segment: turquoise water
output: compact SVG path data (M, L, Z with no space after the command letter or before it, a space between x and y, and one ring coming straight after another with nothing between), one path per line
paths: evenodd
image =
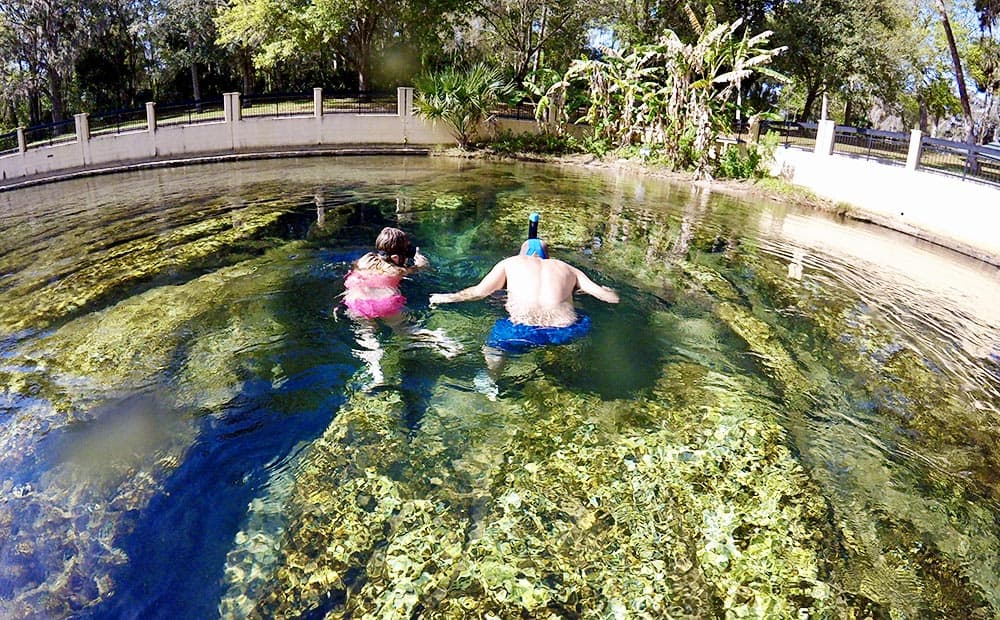
M0 616L9 617L159 618L360 616L407 617L738 617L995 617L1000 611L997 452L1000 393L1000 285L996 269L898 235L809 212L621 174L540 166L407 158L271 160L113 175L0 194L0 523L9 533L0 543ZM533 210L554 253L622 294L613 307L582 295L576 302L595 325L587 339L513 357L494 385L486 380L481 345L503 309L502 297L430 309L427 295L469 286L518 246ZM434 267L404 282L409 324L458 342L460 354L380 325L357 324L337 310L343 276L384 225L399 225L415 237Z

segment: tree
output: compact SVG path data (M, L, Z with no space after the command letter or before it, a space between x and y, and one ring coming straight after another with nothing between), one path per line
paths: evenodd
M104 0L94 5L93 29L88 39L88 44L81 50L75 66L76 79L79 85L79 96L84 109L93 110L112 106L119 107L135 105L140 90L148 86L148 73L152 63L152 0Z
M0 0L0 14L4 15L5 27L0 33L0 54L13 67L29 100L30 120L34 124L41 120L40 96L46 96L51 109L51 119L56 122L63 120L66 112L65 106L76 60L87 39L93 14L93 4L88 0L68 3L57 0Z
M486 48L493 50L489 55L495 63L503 67L517 84L521 84L529 73L544 67L554 66L563 69L584 48L586 31L592 18L580 0L564 0L558 3L547 0L475 0L471 6L472 13L479 19Z
M979 141L983 141L983 136L993 135L996 140L998 128L997 113L992 113L996 103L996 97L1000 92L1000 42L988 37L982 37L968 49L967 55L969 72L975 83L978 90L984 94L984 117L979 129Z
M275 71L296 62L307 61L315 65L326 62L350 67L356 75L359 91L371 90L375 61L386 47L405 38L409 43L419 41L421 35L448 21L441 18L457 0L438 0L431 2L400 0L232 0L220 12L216 22L219 29L218 42L223 45L234 45L254 50L253 61L256 68Z
M898 51L887 43L893 39L892 32L902 24L901 13L891 0L826 0L822 2L795 0L788 2L774 12L771 19L775 42L787 46L790 51L777 59L775 67L792 79L791 90L798 93L801 106L797 117L804 119L811 118L817 101L825 94L843 93L848 99L863 92L891 95L892 90L903 79L898 74Z
M216 45L215 17L218 11L218 3L214 0L163 0L160 4L161 11L157 23L157 35L161 56L169 73L184 71L189 75L193 100L202 100L202 76L198 69L214 62L221 63L227 55L223 49Z
M974 144L976 135L975 126L960 57L948 14L943 0L935 0L935 5L940 17L942 26L945 33L954 70L954 74L959 93L959 97L966 126L967 133L966 138L967 143ZM970 152L969 163L974 166L975 162L974 155Z

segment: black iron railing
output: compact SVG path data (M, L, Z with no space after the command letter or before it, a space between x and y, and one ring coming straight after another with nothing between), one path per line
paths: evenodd
M28 148L46 145L49 146L59 143L74 141L77 139L75 124L75 119L70 119L57 122L34 126L24 130L26 147Z
M13 131L0 135L0 155L3 155L19 151L19 147L17 135L17 131Z
M306 93L278 93L258 95L246 95L241 97L241 113L244 118L253 117L274 117L299 116L310 116L314 114L314 98L312 92Z
M1000 149L933 138L924 136L921 143L921 152L918 168L959 177L965 180L971 180L1000 185Z
M762 121L759 126L759 135L765 135L770 132L778 133L781 137L781 144L785 146L811 150L815 148L817 131L817 123L789 121Z
M176 124L194 124L225 121L223 101L219 100L199 100L161 105L156 106L156 117L158 126Z
M398 114L397 94L385 92L360 93L344 91L334 91L323 94L323 114L345 113L364 114Z
M843 126L836 126L834 133L834 152L869 159L877 159L886 163L901 165L905 165L909 146L910 138L909 134Z
M533 121L537 118L535 117L536 109L536 104L529 102L521 102L515 105L503 104L498 105L494 110L494 114L497 118L501 118L517 120L528 120Z
M148 129L147 115L145 106L138 108L123 109L93 114L88 117L90 133L91 135L114 134L131 131Z

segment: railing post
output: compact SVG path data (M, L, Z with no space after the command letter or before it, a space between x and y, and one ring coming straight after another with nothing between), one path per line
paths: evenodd
M320 87L316 87L313 89L314 103L314 117L319 118L323 116L323 89Z
M910 138L906 163L906 170L917 170L921 156L922 144L922 131L918 129L913 129L910 133Z
M87 113L80 113L74 115L77 140L81 147L82 165L89 165L91 162L90 147L90 137L89 122Z
M228 123L234 123L242 120L242 113L240 107L240 93L224 93L223 97L224 113L224 120Z
M835 121L831 120L820 120L817 126L817 133L814 153L818 155L831 155L833 152L835 137Z
M18 150L23 155L26 151L26 139L24 131L24 127L18 127L17 130Z
M408 117L412 116L413 98L414 88L410 87L397 87L397 115L404 117Z
M155 102L146 102L147 131L151 134L156 131L156 125Z

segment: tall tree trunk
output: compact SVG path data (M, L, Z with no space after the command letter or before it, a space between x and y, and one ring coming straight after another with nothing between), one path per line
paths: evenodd
M194 33L189 31L188 36L188 47L190 67L190 74L192 82L193 95L194 101L201 101L201 96L200 83L198 75L197 64L194 52L195 50Z
M41 120L41 106L39 93L33 87L28 96L28 125L31 126L40 124Z
M62 79L58 72L50 68L48 72L48 77L49 95L52 108L52 122L59 122L63 120L65 115L63 94L62 89Z
M818 84L810 84L807 88L806 98L803 107L799 121L807 121L810 116L812 108L815 104L815 102L819 95L820 85Z
M926 103L922 99L918 101L919 111L919 126L920 130L923 134L928 135L929 131L928 115Z
M959 91L960 100L966 125L966 143L970 146L975 145L975 128L968 94L956 43L945 6L943 0L936 0L936 6L942 21L952 60ZM974 153L970 150L967 155L967 164L970 171L974 172L978 171L978 163Z
M241 48L238 52L239 63L243 87L242 91L244 95L254 94L254 71L252 61L252 57L248 50Z
M543 5L542 10L542 16L540 22L540 26L538 35L539 39L539 46L535 54L534 61L533 70L537 72L540 69L542 60L543 53L541 43L545 39L548 13L547 5Z

